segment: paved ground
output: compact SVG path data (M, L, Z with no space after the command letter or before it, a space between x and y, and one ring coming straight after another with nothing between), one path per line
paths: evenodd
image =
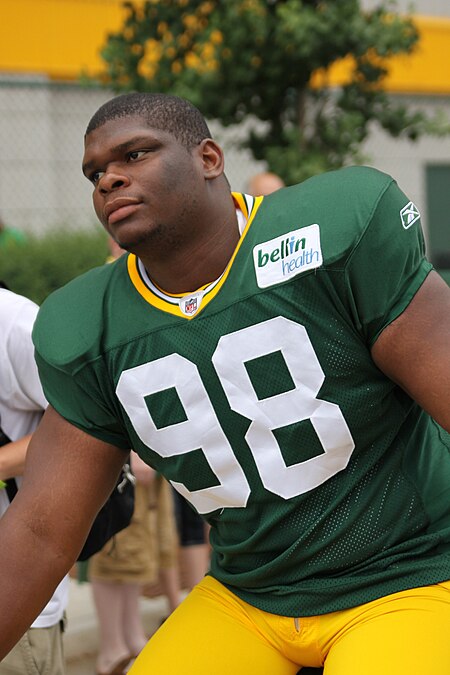
M67 675L95 675L95 662L94 655L89 656L81 657L67 663L67 669L66 671Z
M89 583L78 583L75 579L70 579L69 602L67 613L68 617L68 625L64 640L67 668L67 675L95 675L95 660L98 642L98 631L96 617ZM149 598L142 597L141 602L142 616L147 633L151 635L157 628L161 619L166 613L165 597Z

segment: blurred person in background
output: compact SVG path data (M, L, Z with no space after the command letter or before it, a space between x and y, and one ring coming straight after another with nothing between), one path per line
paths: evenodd
M161 572L161 565L173 568L177 580L177 539L173 511L169 511L164 521L164 535L168 550L160 554L157 520L161 513L161 488L166 490L169 506L172 507L170 486L161 478L133 452L130 453L131 469L136 478L135 491L135 508L130 525L121 531L96 554L89 559L88 573L98 620L100 641L96 667L98 675L121 675L132 659L136 658L148 640L142 620L140 601L143 587L155 582ZM177 596L175 607L181 600Z
M247 193L253 196L264 196L272 193L286 186L281 177L272 172L262 172L254 175L248 180Z
M12 244L25 244L27 240L26 235L21 231L16 228L11 227L7 226L0 216L0 247L4 248Z
M198 583L199 583L208 571L210 562L210 548L208 540L209 528L202 518L191 507L185 499L178 492L174 490L173 495L175 502L175 511L178 533L180 544L180 562L183 581L183 586L190 590Z
M5 513L20 486L29 441L42 416L47 405L38 376L31 333L38 308L31 300L0 287L0 490L0 517ZM13 649L0 663L0 675L64 675L65 669L63 642L65 615L68 599L68 576L59 585L47 605ZM47 489L44 483L41 490Z

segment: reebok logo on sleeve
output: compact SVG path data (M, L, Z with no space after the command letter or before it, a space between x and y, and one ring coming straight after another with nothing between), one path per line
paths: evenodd
M401 209L400 214L401 219L402 223L404 229L409 229L420 217L420 213L418 209L412 201L411 201Z

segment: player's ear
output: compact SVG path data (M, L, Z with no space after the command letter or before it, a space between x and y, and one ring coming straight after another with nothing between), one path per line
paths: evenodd
M208 138L202 140L198 147L199 152L203 166L203 170L205 179L208 180L218 177L224 172L224 155L222 149L214 140Z

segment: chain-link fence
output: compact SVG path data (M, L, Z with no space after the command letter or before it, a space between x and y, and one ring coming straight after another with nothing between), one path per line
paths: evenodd
M92 227L96 220L91 203L91 187L81 172L84 132L89 119L99 106L113 95L109 90L51 83L44 78L25 81L17 78L9 80L3 78L0 82L0 216L6 224L28 232L42 233L49 228L69 228ZM427 212L426 167L430 164L450 165L450 139L424 138L416 144L406 141L394 140L375 128L365 147L367 163L393 175L403 189L421 208L426 226ZM247 125L225 129L213 121L210 126L213 134L225 149L226 170L232 189L244 191L249 178L253 173L266 169L265 165L254 161L250 153L238 148L247 131ZM430 112L437 107L443 107L450 118L450 98L406 98L407 104L423 106Z
M84 184L80 169L82 156L84 127L91 113L107 97L107 93L90 90L81 91L78 87L55 86L37 80L32 82L4 81L0 84L0 213L5 224L27 231L40 231L52 226L75 227L93 222L94 216L90 203L88 183Z
M96 220L91 204L91 187L81 173L84 132L90 117L102 103L113 95L109 90L50 84L47 80L21 81L0 81L0 216L5 223L25 231L41 232L51 227L74 228L91 226ZM234 190L244 190L247 179L255 172L264 169L265 165L254 162L249 154L236 148L236 144L243 135L244 129L224 133L218 126L213 124L212 129L227 150L227 173Z

